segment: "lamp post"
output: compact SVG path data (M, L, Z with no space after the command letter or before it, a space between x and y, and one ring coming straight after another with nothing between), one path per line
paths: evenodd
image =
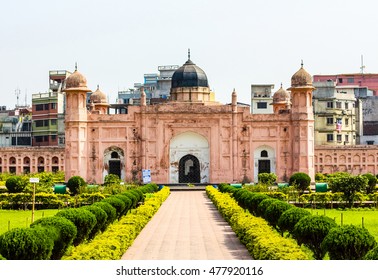
M35 222L34 221L34 217L35 205L35 193L36 185L34 184L39 183L39 178L30 178L29 181L31 183L33 183L33 189L32 206L32 214L31 223Z

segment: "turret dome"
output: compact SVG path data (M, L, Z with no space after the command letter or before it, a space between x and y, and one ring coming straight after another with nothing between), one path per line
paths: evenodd
M199 67L192 62L189 57L185 64L175 71L172 77L172 81L171 88L190 87L209 87L207 77L204 71Z
M292 76L291 81L291 86L294 87L312 86L312 77L303 67L303 62L301 65L301 68Z

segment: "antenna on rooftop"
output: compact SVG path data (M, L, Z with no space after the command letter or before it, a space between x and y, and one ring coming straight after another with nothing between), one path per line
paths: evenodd
M18 87L15 91L16 99L17 97L17 102L16 106L19 107L19 97L21 94L21 92L19 88Z
M365 73L364 72L364 69L365 67L363 63L363 55L361 55L361 65L360 70L361 68L361 74Z

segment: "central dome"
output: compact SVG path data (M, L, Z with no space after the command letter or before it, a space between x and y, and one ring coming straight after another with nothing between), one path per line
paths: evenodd
M172 77L172 81L171 88L190 87L208 87L208 82L207 77L205 73L201 68L197 66L189 59L188 59L185 64L175 71Z

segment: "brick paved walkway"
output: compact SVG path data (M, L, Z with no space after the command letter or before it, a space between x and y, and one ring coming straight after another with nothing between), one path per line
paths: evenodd
M170 195L152 219L141 232L132 245L123 256L122 259L139 260L223 260L233 259L236 260L252 259L245 247L238 239L230 227L221 216L204 191L172 191Z

